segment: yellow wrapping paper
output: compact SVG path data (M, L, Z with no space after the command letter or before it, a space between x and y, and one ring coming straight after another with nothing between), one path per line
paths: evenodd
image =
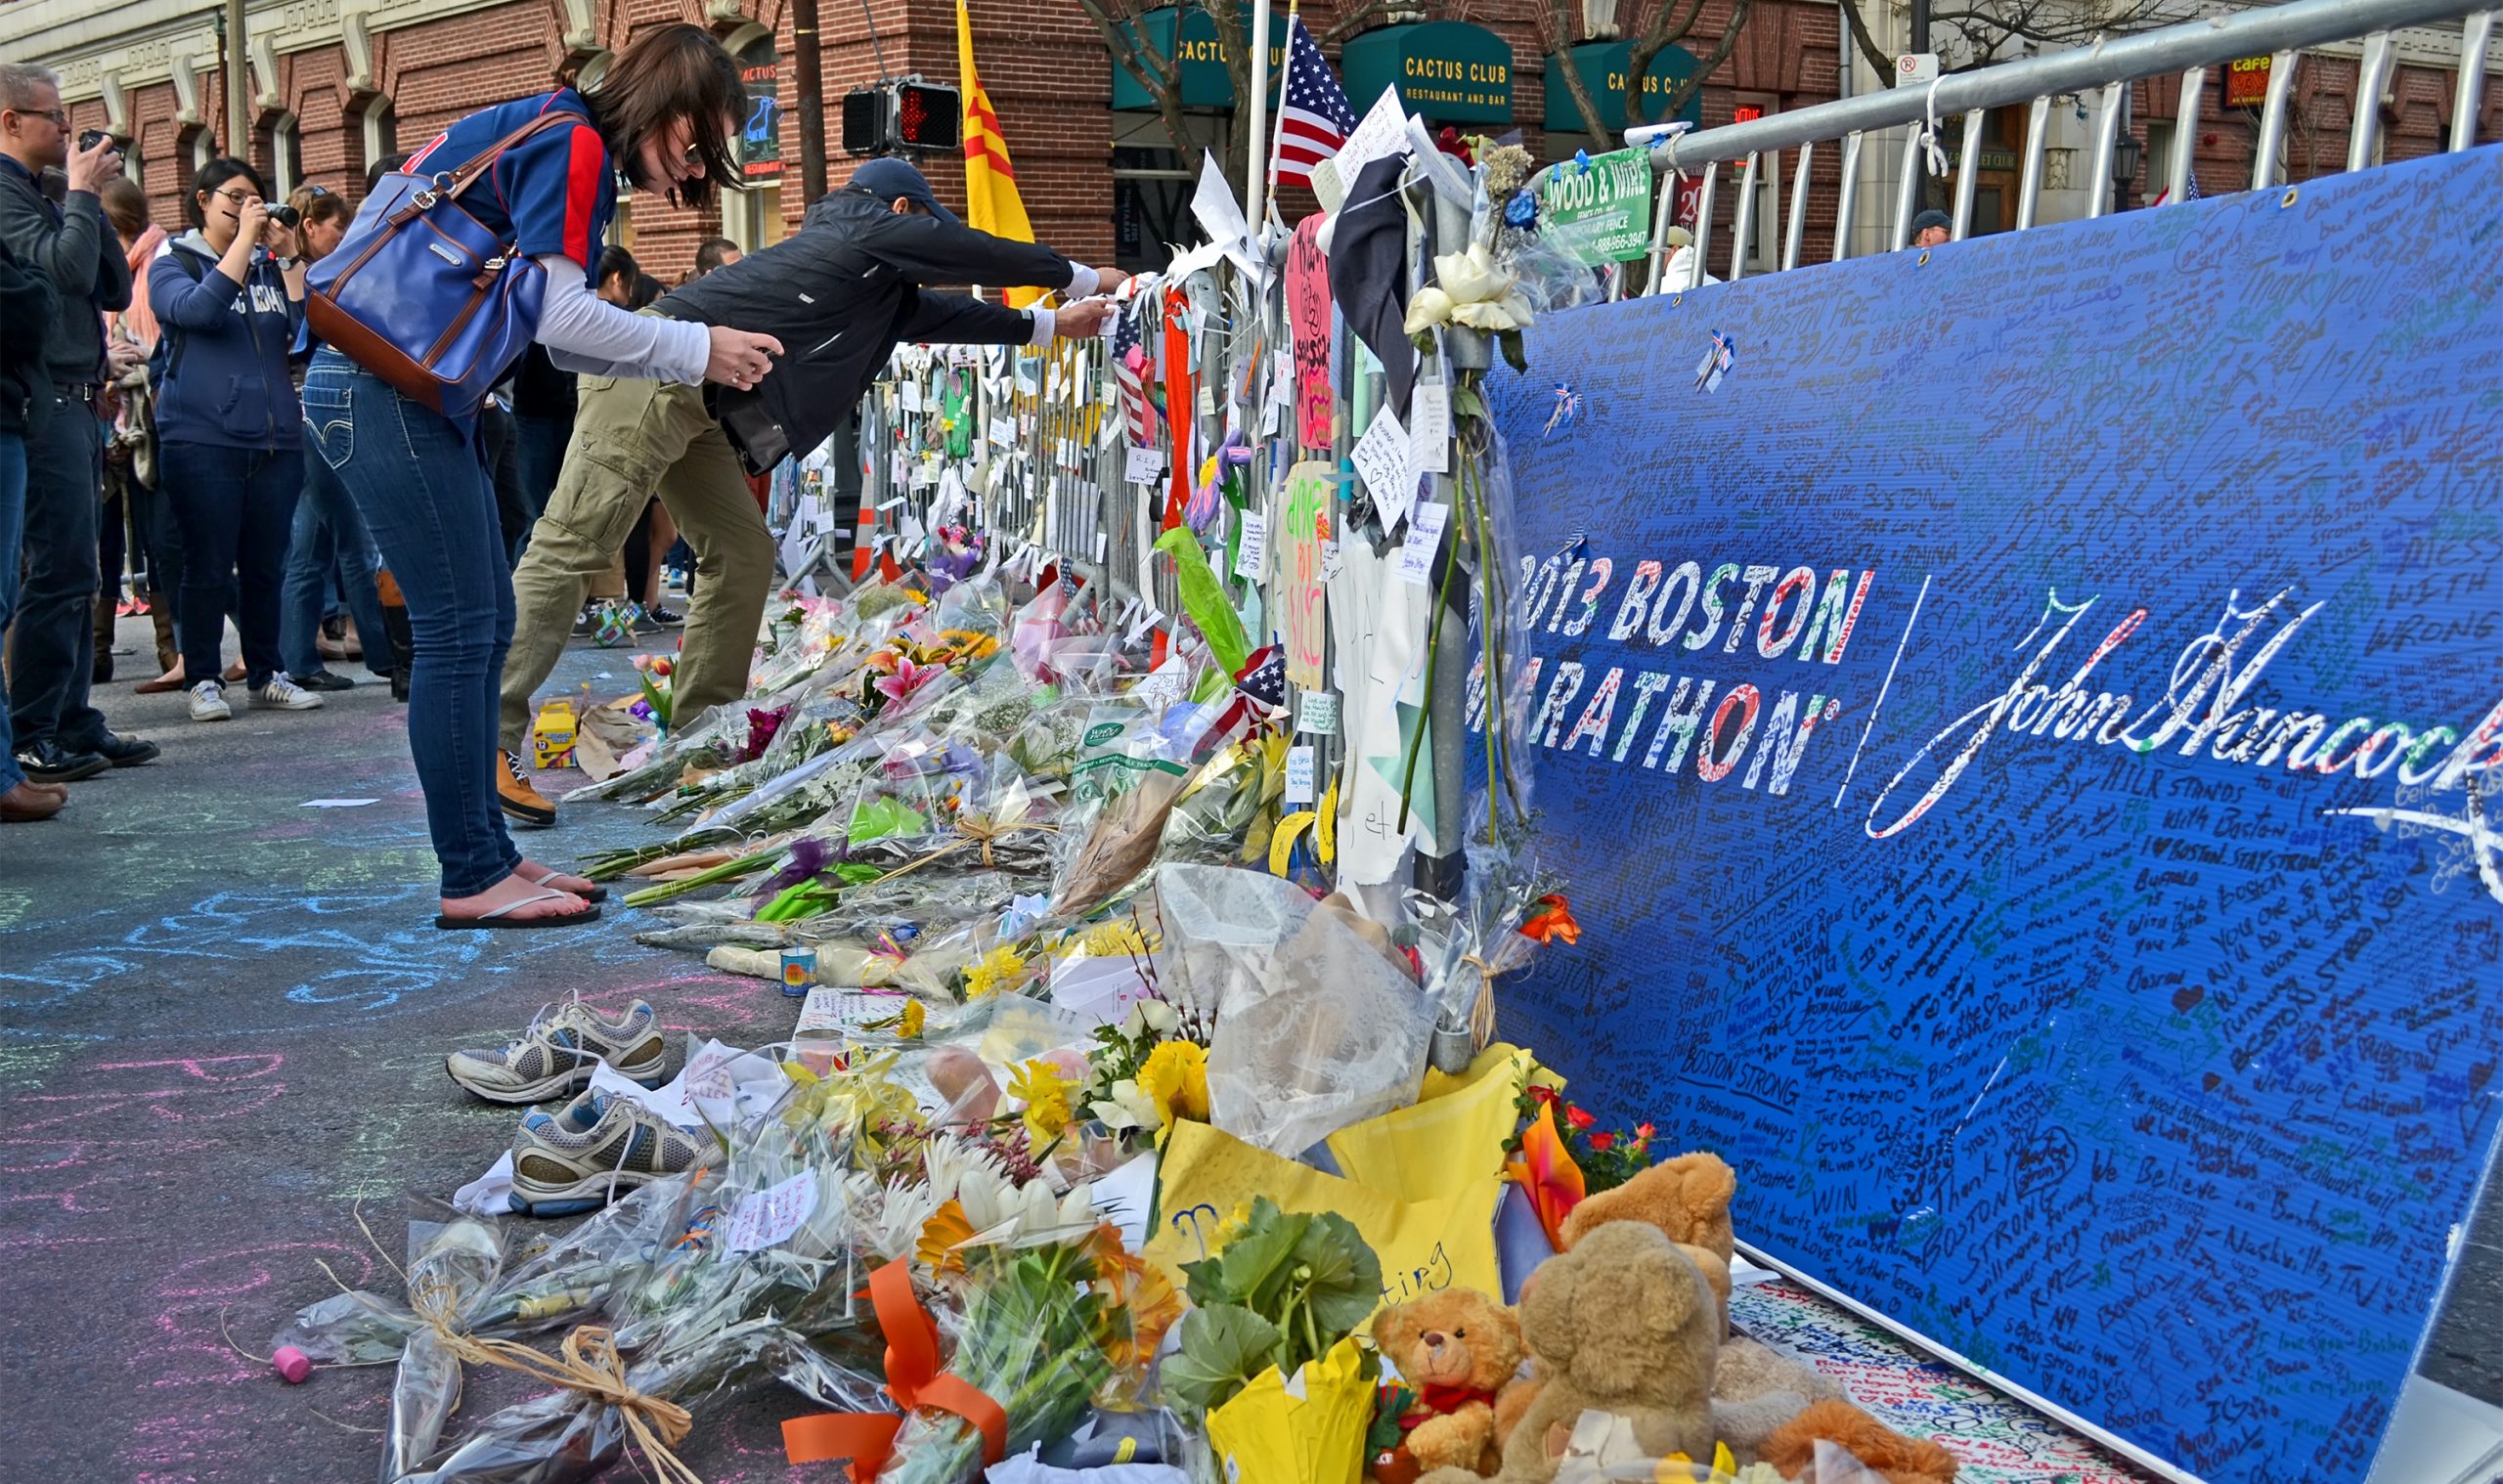
M1167 1142L1160 1170L1159 1219L1145 1255L1164 1267L1178 1288L1186 1283L1179 1266L1207 1256L1207 1237L1254 1196L1266 1196L1287 1212L1337 1213L1352 1223L1380 1259L1384 1304L1402 1303L1452 1287L1502 1292L1492 1225L1501 1195L1501 1130L1482 1158L1454 1159L1454 1151L1417 1142L1443 1136L1436 1127L1376 1133L1372 1126L1416 1111L1404 1110L1342 1131L1330 1142L1336 1154L1340 1137L1350 1135L1368 1169L1384 1170L1394 1189L1341 1179L1246 1144L1201 1122L1179 1121ZM1441 1179L1429 1179L1424 1172L1437 1157L1453 1167ZM1444 1193L1412 1200L1404 1193L1439 1185Z
M1208 1413L1206 1426L1223 1477L1233 1484L1355 1484L1362 1474L1365 1433L1373 1412L1372 1388L1362 1374L1362 1353L1352 1338L1340 1340L1326 1356L1303 1367L1293 1384L1271 1366L1232 1400Z

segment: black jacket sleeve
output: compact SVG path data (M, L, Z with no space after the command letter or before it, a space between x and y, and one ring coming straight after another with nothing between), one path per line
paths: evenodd
M1075 278L1075 267L1068 259L1041 244L1013 241L927 216L883 214L863 230L856 240L860 249L917 284L975 284L1007 287L1067 288Z
M1023 311L962 295L914 289L909 292L897 324L897 338L901 342L1018 345L1030 343L1033 330L1032 318Z

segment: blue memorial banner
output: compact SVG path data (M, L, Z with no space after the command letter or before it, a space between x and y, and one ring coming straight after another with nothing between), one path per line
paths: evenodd
M1550 1053L1583 1101L1736 1165L1738 1238L2190 1475L2219 1481L2362 1480L2441 1294L2451 1242L2496 1148L2503 988L2503 315L2492 284L2503 225L2503 151L2491 148L2354 175L1551 316L1529 334L1530 374L1490 380L1513 469L1538 669L1529 687L1544 858L1564 876L1585 936L1503 987L1505 1034Z

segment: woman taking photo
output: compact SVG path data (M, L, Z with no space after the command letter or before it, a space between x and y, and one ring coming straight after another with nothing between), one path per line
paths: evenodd
M407 603L414 643L409 735L442 875L439 928L549 928L596 918L599 888L521 856L505 830L497 792L499 682L515 617L493 483L482 458L477 418L435 413L329 346L316 355L303 397L314 447L356 501ZM630 45L590 92L567 88L489 109L455 125L410 158L409 172L447 176L549 110L581 122L543 129L500 156L459 206L546 274L534 333L561 369L752 387L781 349L770 337L627 312L597 299L587 283L613 213L618 169L637 188L696 207L738 174L728 144L745 104L735 62L701 28L680 22L651 29ZM381 227L373 197L338 251L349 255Z
M150 302L163 332L163 373L156 404L160 476L180 533L184 565L176 624L195 722L225 720L233 715L220 678L223 621L232 605L240 628L246 686L254 706L294 712L318 708L322 698L295 685L280 659L280 593L302 471L300 412L287 362L302 318L306 278L293 231L272 220L258 173L242 160L218 157L198 169L191 199L196 228L164 244L149 268Z

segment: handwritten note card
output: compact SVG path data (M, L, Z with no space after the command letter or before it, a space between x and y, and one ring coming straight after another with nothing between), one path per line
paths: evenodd
M725 1244L730 1252L752 1252L777 1245L799 1231L814 1212L818 1200L818 1185L815 1173L804 1171L767 1190L749 1194L734 1207Z
M1378 412L1369 427L1350 452L1350 458L1381 514L1386 532L1407 515L1414 500L1418 476L1412 466L1408 435L1396 413L1385 406Z
M1398 580L1418 586L1428 586L1431 580L1434 559L1448 516L1449 506L1442 502L1427 502L1416 505L1408 535L1395 560L1394 573Z

